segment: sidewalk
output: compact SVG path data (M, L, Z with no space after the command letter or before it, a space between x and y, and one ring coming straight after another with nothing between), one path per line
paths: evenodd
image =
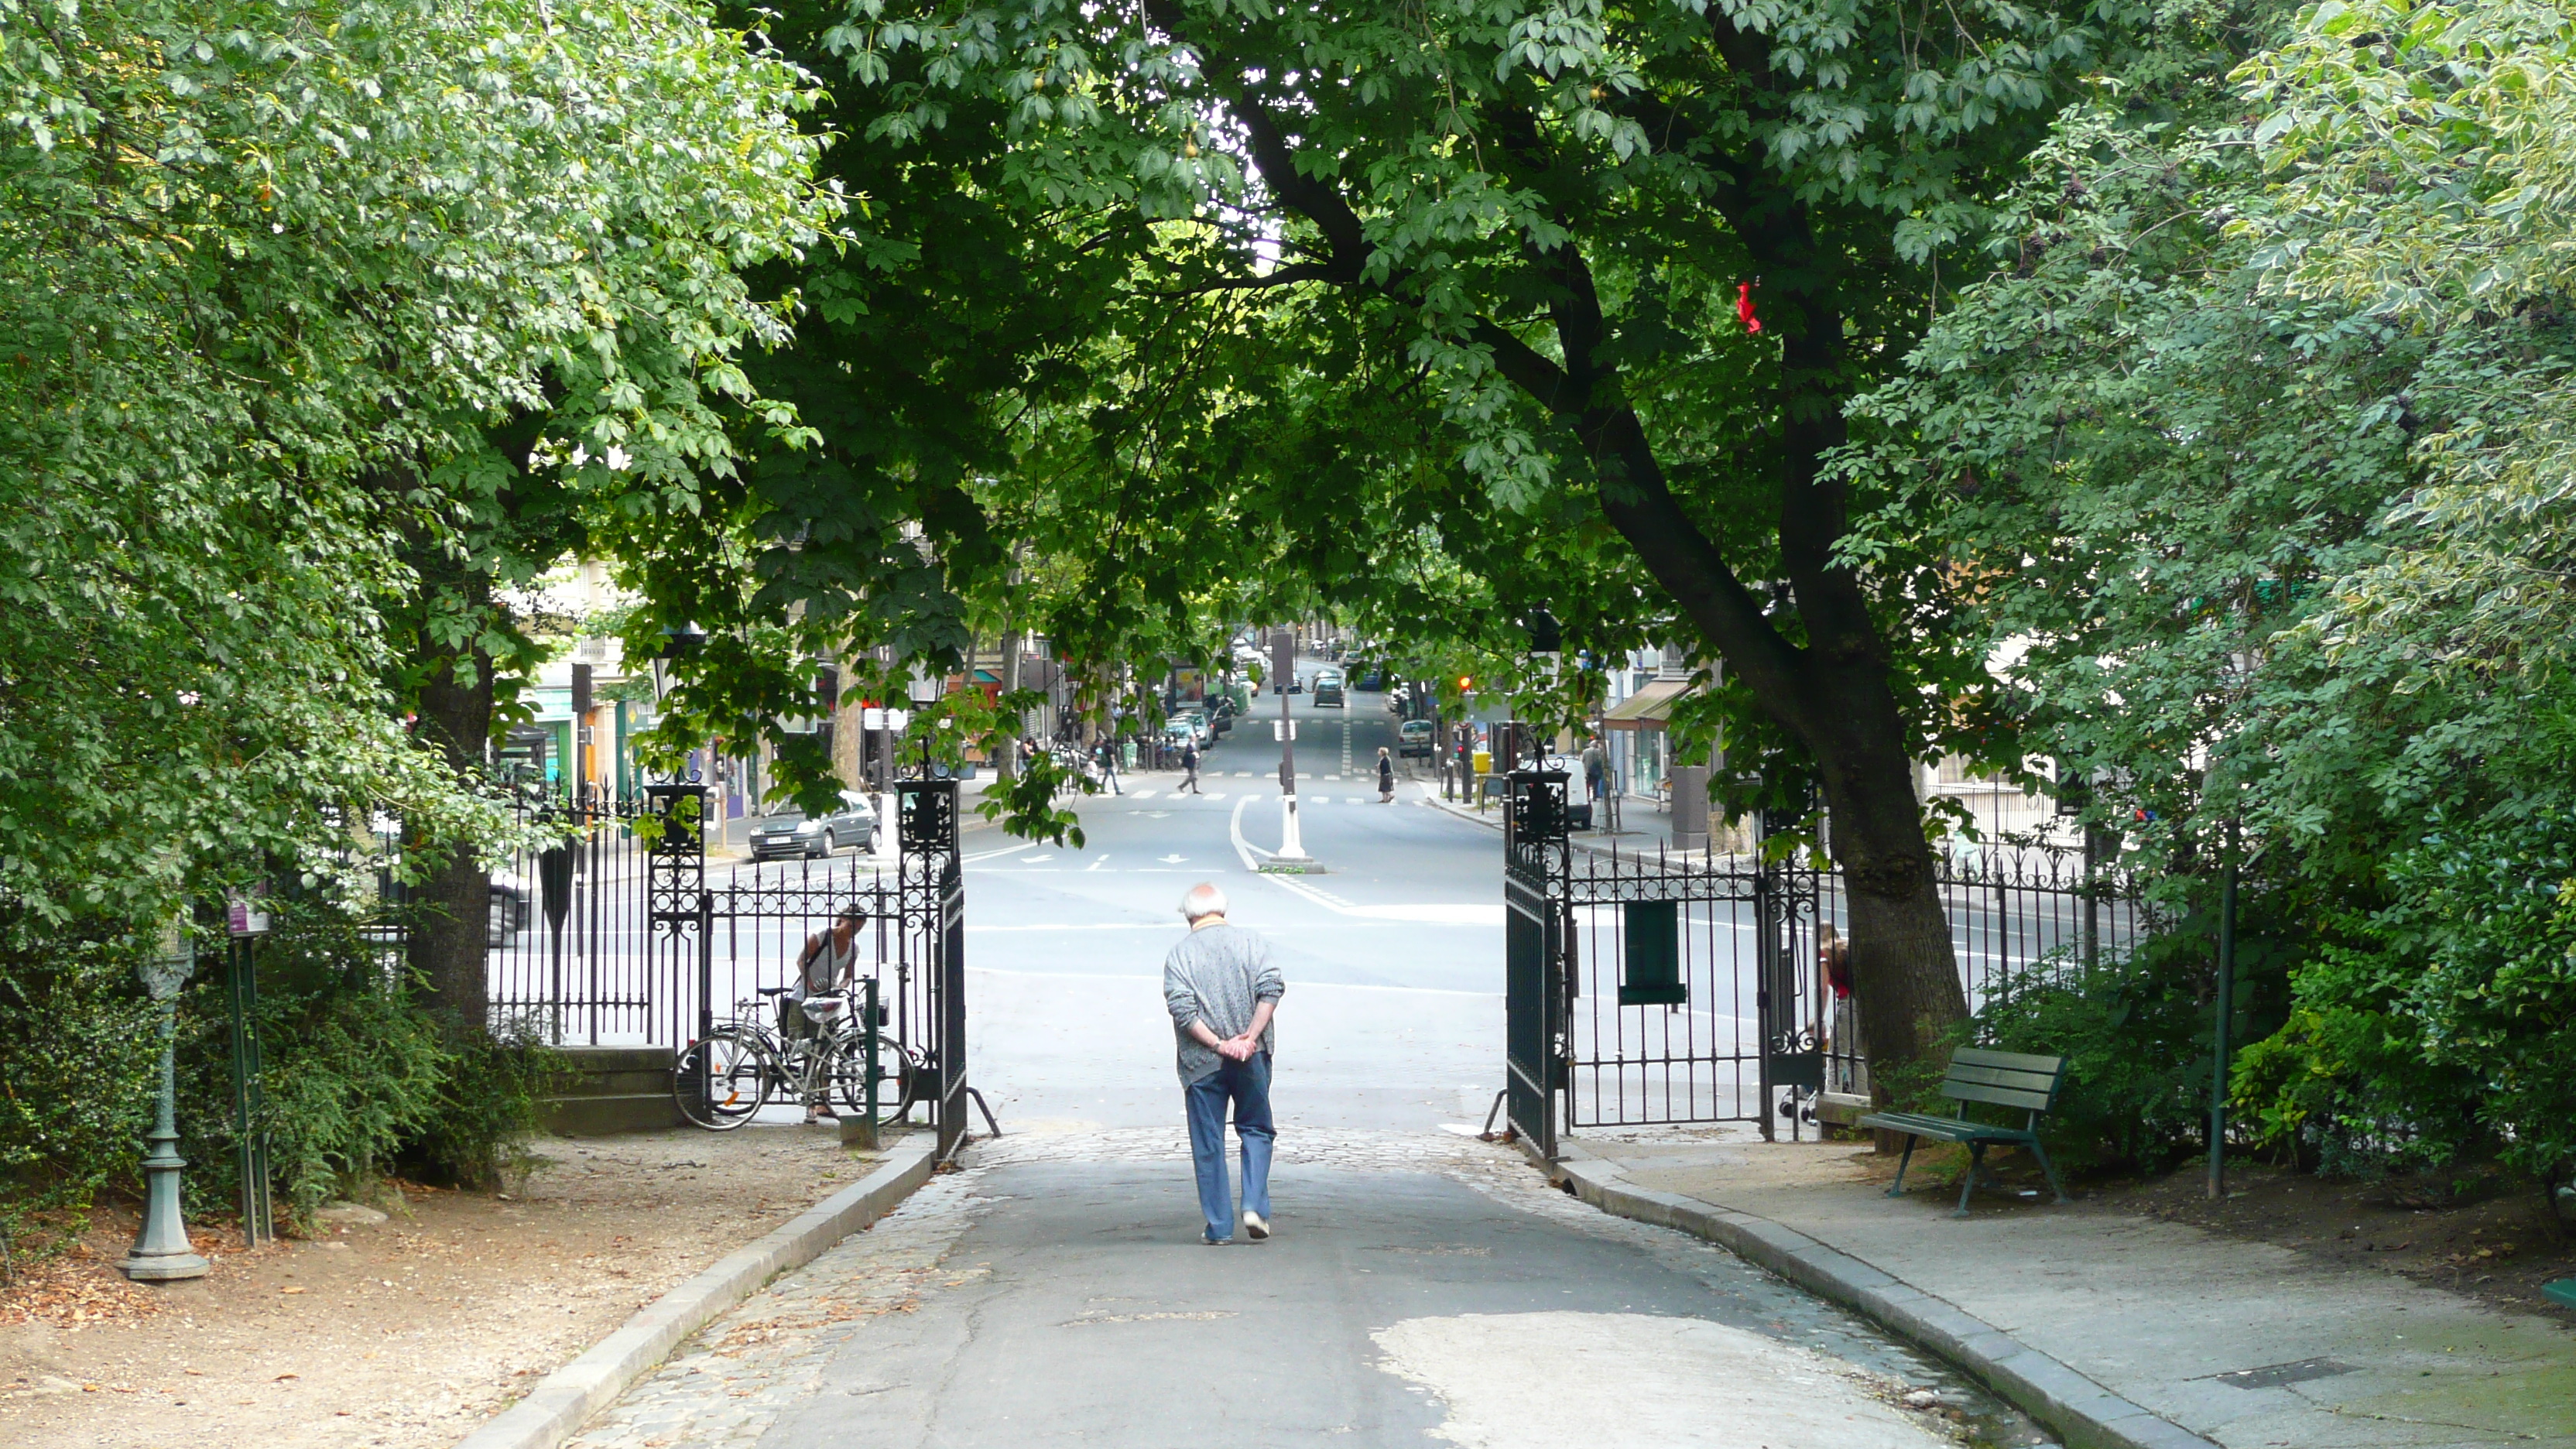
M1642 798L1630 797L1621 802L1618 832L1579 830L1571 832L1568 839L1575 848L1600 854L1647 855L1671 851L1671 813ZM1425 803L1467 820L1483 823L1499 831L1503 824L1503 803L1499 792L1481 812L1468 800L1443 800L1437 777L1428 780L1410 782L1419 786ZM1596 819L1601 811L1596 803Z
M2513 1444L2576 1446L2576 1337L2563 1322L2503 1313L2383 1271L2335 1266L2271 1244L2240 1241L2081 1203L2063 1206L1981 1192L1967 1220L1952 1219L1956 1179L1917 1160L1903 1200L1884 1196L1895 1162L1858 1143L1772 1144L1670 1134L1647 1141L1567 1139L1559 1168L1578 1195L1614 1213L1692 1231L1857 1310L1975 1374L2077 1446L2377 1449Z

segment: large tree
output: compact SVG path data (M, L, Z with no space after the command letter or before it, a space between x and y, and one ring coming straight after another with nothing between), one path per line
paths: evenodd
M1219 411L1249 407L1246 381L1290 392L1284 361L1215 390L1196 381L1210 351L1244 344L1336 355L1299 376L1345 419L1410 400L1422 452L1406 466L1310 469L1283 505L1346 525L1425 476L1465 474L1485 519L1542 530L1585 519L1613 532L1663 596L1632 612L1675 617L1724 663L1728 691L1810 763L1831 812L1830 848L1848 871L1865 1029L1875 1058L1907 1061L1964 1008L1913 783L1918 757L1969 732L1975 663L1925 637L1938 612L1921 577L1862 568L1840 551L1856 501L1827 460L1845 440L1843 405L1900 357L1938 297L1941 264L2060 104L2066 80L2101 43L2081 7L1982 5L1931 13L1867 4L1439 4L1412 8L1239 5L1198 1L867 4L829 39L882 95L867 139L917 148L968 122L1001 126L995 185L1028 221L1135 251L1119 285L1130 339L1152 314L1176 319L1193 344L1132 353L1124 385L1147 407L1177 393Z
M688 512L701 477L724 466L734 434L715 399L759 427L785 424L744 385L736 355L783 333L779 307L750 292L739 269L815 241L833 210L807 183L818 141L791 122L802 79L686 5L639 0L563 13L543 4L367 0L93 6L38 0L0 15L0 369L0 759L0 910L41 932L76 917L155 920L213 881L337 868L356 824L400 812L425 842L467 840L496 821L473 805L484 743L471 725L406 739L404 707L484 688L478 581L508 577L513 491L541 486L603 514ZM483 884L468 852L452 852L460 958L436 983L468 1022L479 1021ZM402 679L392 644L419 645L438 668Z

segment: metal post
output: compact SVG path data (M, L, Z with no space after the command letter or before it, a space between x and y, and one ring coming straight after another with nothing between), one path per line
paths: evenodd
M254 941L245 934L230 941L231 1046L237 1137L237 1164L241 1193L245 1245L253 1247L275 1240L262 1076L264 1066L256 1028L257 996Z
M1311 859L1302 848L1293 754L1294 726L1287 683L1296 678L1294 633L1288 630L1279 630L1273 637L1273 664L1281 680L1279 692L1281 718L1280 729L1282 756L1279 773L1283 797L1283 843L1277 859L1290 862L1305 862Z
M877 979L872 976L865 979L863 992L865 1077L863 1094L867 1144L872 1149L880 1145L876 1139L879 1108L879 1054L880 1012Z
M193 946L185 916L176 916L168 923L157 951L138 969L148 994L159 1005L162 1046L154 1129L147 1135L148 1153L142 1165L146 1174L146 1204L135 1243L118 1268L135 1281L173 1281L203 1277L210 1268L208 1260L193 1251L182 1218L181 1172L186 1162L176 1153L175 1102L176 997L194 969Z
M1775 1010L1771 989L1776 974L1773 964L1780 946L1779 915L1781 906L1777 866L1761 848L1771 834L1768 808L1757 812L1755 874L1756 942L1758 1123L1764 1142L1777 1141L1770 1069L1775 1027Z
M2222 873L2213 1040L2214 1056L2208 1151L2207 1194L2214 1201L2225 1197L2225 1146L2234 965L2235 923L2238 877L2236 828L2231 821L2228 832L2228 857Z
M2099 920L2098 843L2101 831L2089 823L2084 826L2084 923L2082 941L2082 960L2087 972L2099 968Z

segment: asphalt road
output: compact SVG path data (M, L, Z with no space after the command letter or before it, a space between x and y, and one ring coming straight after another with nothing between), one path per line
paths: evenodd
M1292 1168L1278 1175L1283 1232L1265 1245L1213 1250L1186 1245L1170 1229L1191 1215L1185 1167L1059 1162L989 1171L978 1189L992 1200L947 1252L957 1286L923 1300L895 1332L854 1337L818 1375L825 1387L784 1415L759 1442L782 1449L864 1444L913 1449L1092 1444L1158 1449L1227 1444L1479 1445L1879 1449L1943 1444L1925 1421L1887 1403L1873 1385L1927 1382L1923 1365L1868 1345L1790 1290L1708 1250L1681 1259L1526 1210L1440 1174ZM1818 1343L1851 1350L1866 1366L1816 1350Z
M1175 775L1129 780L1125 793L1080 801L1085 848L1015 845L990 836L967 852L969 1031L975 1079L999 1110L1064 1126L1124 1126L1169 1121L1177 1107L1171 1029L1160 998L1161 959L1184 931L1176 906L1191 884L1213 881L1230 895L1233 921L1268 936L1291 990L1281 1016L1276 1095L1313 1125L1421 1130L1482 1115L1500 1086L1502 918L1498 836L1423 805L1416 785L1390 806L1341 759L1345 735L1358 762L1393 740L1394 724L1376 694L1353 694L1349 711L1298 709L1299 792L1305 845L1329 873L1298 878L1256 874L1243 847L1280 844L1278 745L1251 720L1207 752L1200 795L1175 794Z
M1694 1239L1605 1217L1553 1190L1517 1154L1454 1130L1481 1121L1502 1075L1500 838L1421 802L1419 787L1384 805L1362 771L1395 730L1377 695L1354 695L1348 712L1297 706L1305 844L1330 873L1282 879L1251 868L1280 830L1276 743L1252 720L1208 754L1204 796L1173 796L1171 775L1082 803L1083 849L1033 846L979 833L967 850L970 1075L998 1110L1006 1137L977 1144L901 1212L737 1309L584 1434L582 1447L885 1445L893 1449L1324 1444L1642 1449L1916 1449L1955 1441L1907 1392L1962 1411L1997 1444L2034 1443L2027 1426L1865 1325ZM1202 880L1229 892L1234 921L1267 935L1290 985L1278 1015L1276 1237L1202 1246L1159 973L1185 889Z

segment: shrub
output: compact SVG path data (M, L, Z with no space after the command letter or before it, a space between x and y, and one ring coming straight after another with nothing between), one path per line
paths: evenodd
M356 920L309 903L279 902L273 932L256 945L263 1092L273 1191L284 1223L301 1228L323 1201L365 1193L380 1176L397 1169L434 1180L487 1187L524 1165L544 1099L560 1087L564 1060L526 1031L472 1032L418 1002L400 960L369 938ZM100 1191L133 1191L158 1079L158 1014L133 975L139 945L119 927L82 935L0 920L0 1229L16 1256L43 1255L70 1239ZM228 952L220 943L200 951L197 972L178 998L178 1120L190 1213L226 1217L239 1206L238 1125L233 1081Z
M120 930L36 931L27 920L0 921L0 1230L12 1255L42 1254L82 1230L92 1198L104 1183L130 1178L141 1156L160 1044L153 1009L135 978L136 951Z
M2182 907L2126 954L2106 953L2088 967L2071 946L2008 979L1983 1003L1974 1025L1979 1041L2000 1048L2066 1058L2066 1075L2057 1110L2044 1123L2052 1150L2070 1162L2153 1170L2206 1146L2218 956L2217 880L2208 876L2167 876L2159 890L2184 899ZM2238 905L2230 1040L2238 1045L2266 1033L2286 1014L2288 964L2311 946L2310 931L2286 887L2249 880Z

